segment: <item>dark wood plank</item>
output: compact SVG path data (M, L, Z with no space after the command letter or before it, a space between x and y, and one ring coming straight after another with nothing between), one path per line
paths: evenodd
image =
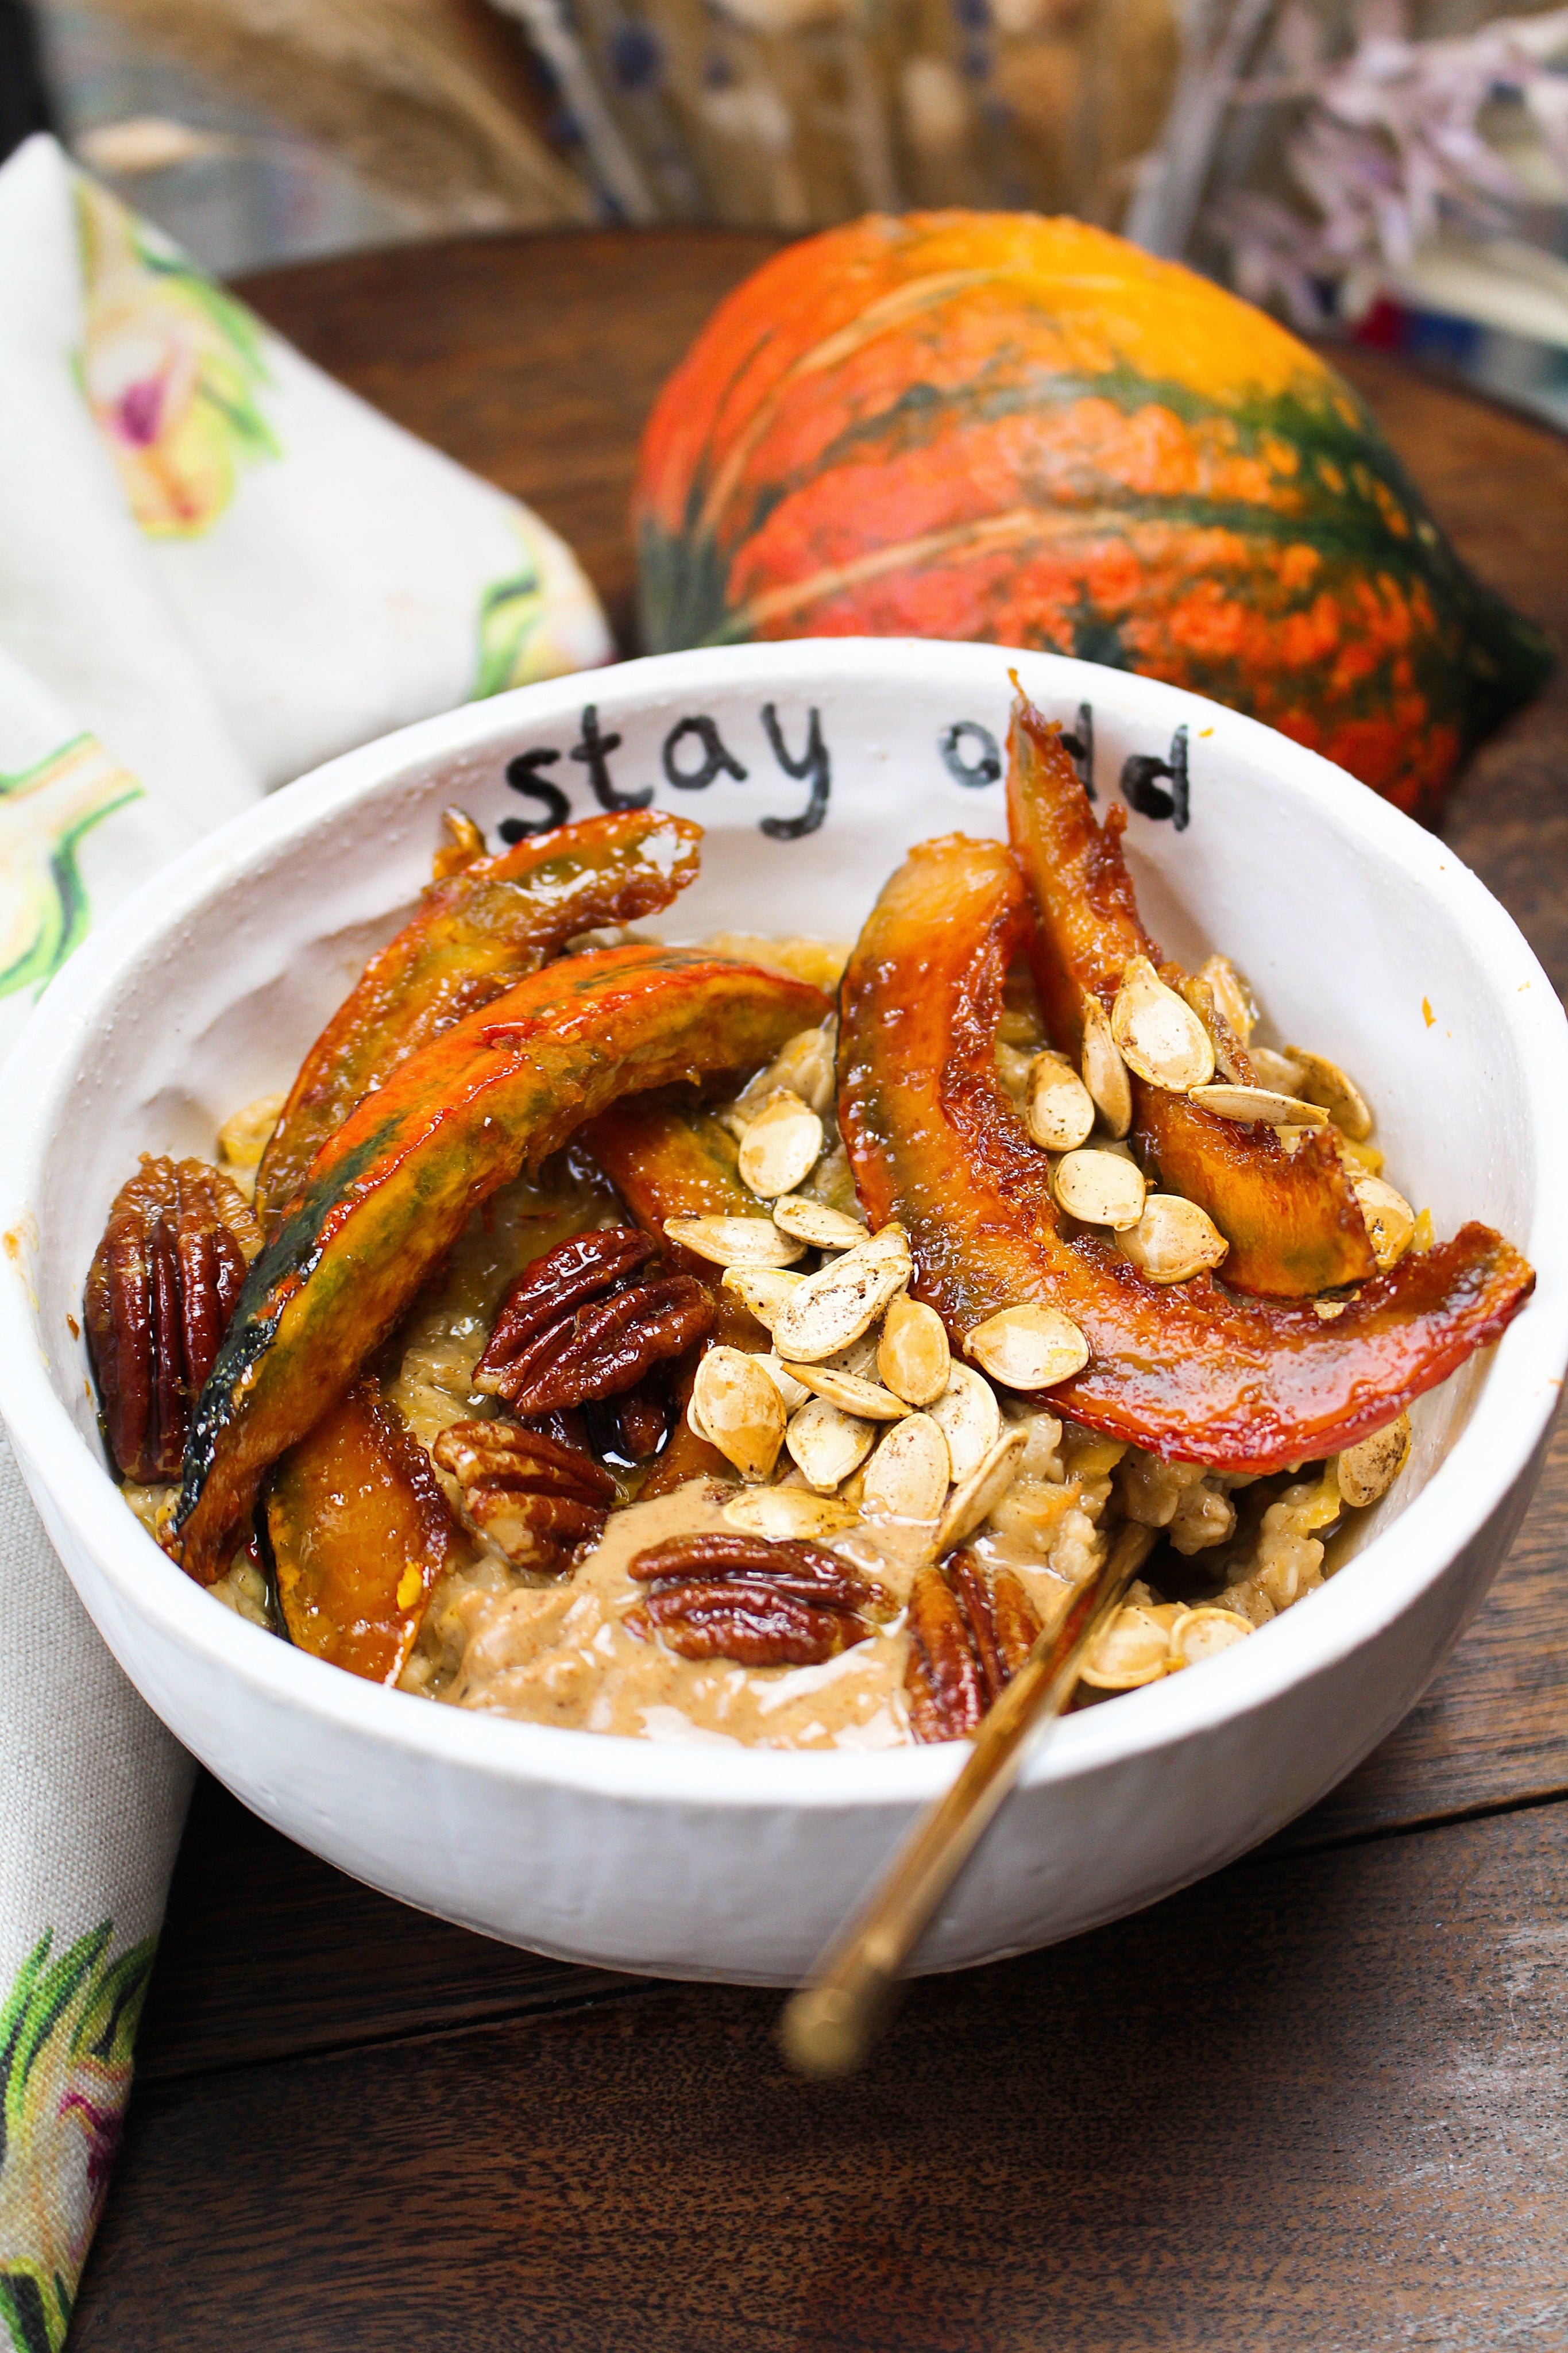
M1032 2353L1216 2348L1559 2346L1568 2340L1563 2078L1568 2056L1568 1892L1560 1865L1568 1811L1548 1807L1404 1840L1238 1868L1135 1919L1026 1960L918 1986L868 2076L847 2087L800 2086L784 2073L772 2044L776 1999L742 1990L687 1989L575 2021L527 2021L139 2090L110 2204L82 2287L74 2353L226 2353L237 2342L289 2353Z

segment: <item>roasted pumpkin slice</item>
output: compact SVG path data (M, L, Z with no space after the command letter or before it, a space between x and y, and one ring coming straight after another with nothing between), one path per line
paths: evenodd
M372 961L305 1057L259 1166L256 1199L258 1212L270 1229L301 1187L314 1155L353 1109L405 1059L542 965L576 934L598 926L638 921L668 906L699 872L700 827L652 809L595 817L531 838L500 857L474 859L424 891L417 913Z
M1132 1079L1134 1133L1151 1179L1203 1207L1229 1244L1224 1277L1231 1289L1296 1299L1368 1278L1374 1271L1375 1259L1352 1182L1328 1135L1310 1136L1292 1156L1270 1127L1222 1120L1178 1093ZM1110 1010L1128 959L1140 955L1162 967L1161 954L1142 927L1120 840L1126 812L1113 807L1100 827L1057 729L1021 693L1015 704L1009 746L1008 809L1012 840L1039 917L1027 944L1043 1006L1058 1044L1077 1058L1081 1052L1085 991ZM1178 987L1184 976L1167 964L1161 976Z
M370 1380L360 1380L279 1462L265 1504L267 1528L276 1567L279 1600L289 1637L297 1646L370 1681L395 1684L416 1638L430 1592L460 1556L464 1545L427 1457L397 1412Z
M851 957L840 996L839 1117L863 1205L874 1227L896 1218L909 1232L916 1266L915 1293L941 1312L956 1342L1001 1308L1036 1301L1063 1311L1082 1331L1091 1353L1083 1370L1050 1392L1050 1404L1078 1422L1165 1456L1258 1473L1328 1454L1376 1430L1506 1327L1533 1287L1531 1269L1499 1235L1478 1224L1366 1283L1333 1321L1321 1322L1310 1304L1238 1296L1206 1274L1163 1288L1150 1283L1110 1241L1085 1232L1063 1233L1051 1196L1047 1164L998 1082L994 1048L1006 969L1031 933L1032 913L1016 860L1003 844L951 837L919 848L885 888Z
M330 1139L312 1166L306 1189L251 1271L194 1418L173 1545L192 1574L208 1583L223 1563L226 1536L250 1510L261 1474L343 1395L367 1356L389 1334L479 1203L552 1152L618 1096L721 1070L752 1068L826 1009L821 992L777 974L684 950L633 946L563 958L526 980L405 1061Z
M667 1219L696 1215L758 1216L762 1206L739 1180L735 1142L715 1118L652 1100L630 1099L600 1116L584 1132L582 1142L616 1187L634 1220L647 1232L660 1238L667 1262L704 1281L714 1301L714 1323L706 1339L679 1366L671 1395L676 1415L670 1439L638 1493L647 1501L699 1476L733 1477L727 1460L691 1429L685 1414L697 1364L709 1346L721 1345L759 1352L770 1345L765 1330L722 1284L713 1265L671 1244L663 1233Z

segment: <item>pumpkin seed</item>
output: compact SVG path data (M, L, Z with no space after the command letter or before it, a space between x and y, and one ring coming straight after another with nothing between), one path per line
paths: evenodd
M773 1268L787 1267L805 1254L805 1245L780 1232L770 1219L707 1214L666 1219L663 1229L668 1238L707 1261L724 1267Z
M1393 1266L1409 1247L1416 1226L1415 1213L1397 1190L1379 1177L1365 1176L1353 1179L1352 1188L1362 1209L1378 1270L1384 1271Z
M865 1470L861 1505L867 1514L934 1523L942 1513L950 1482L951 1462L946 1440L939 1425L927 1414L911 1414L902 1419L882 1438Z
M1221 1118L1242 1123L1262 1122L1277 1125L1314 1126L1327 1124L1328 1114L1318 1105L1290 1095L1259 1086L1213 1083L1190 1089L1190 1100Z
M775 1541L829 1538L856 1525L857 1510L836 1497L818 1495L802 1487L768 1486L752 1488L733 1496L723 1507L722 1517L731 1527Z
M900 1293L890 1301L885 1313L876 1362L885 1386L909 1405L924 1408L942 1397L952 1366L945 1326L933 1309Z
M1205 1606L1184 1613L1171 1629L1168 1640L1170 1666L1177 1668L1198 1664L1247 1636L1253 1630L1250 1621L1234 1610L1215 1606Z
M786 1298L808 1278L779 1268L730 1265L722 1278L722 1287L738 1298L754 1318L770 1330Z
M810 1487L820 1493L830 1493L865 1461L874 1440L876 1424L845 1413L825 1398L814 1397L790 1419L784 1439L788 1451Z
M759 1356L721 1345L709 1350L700 1362L690 1395L700 1430L750 1482L769 1478L785 1434L785 1409L780 1393Z
M1336 1125L1355 1141L1363 1141L1371 1133L1373 1123L1371 1109L1354 1083L1342 1069L1328 1059L1290 1044L1285 1052L1301 1067L1303 1074L1300 1091L1308 1100L1321 1104Z
M878 1345L878 1339L875 1331L868 1331L843 1350L825 1361L829 1369L847 1374L869 1381L875 1379Z
M1054 1166L1052 1182L1057 1200L1068 1214L1083 1222L1120 1229L1135 1226L1143 1212L1145 1182L1134 1161L1117 1154L1093 1149L1068 1150Z
M750 1190L769 1200L792 1192L807 1176L822 1152L824 1134L821 1118L797 1094L781 1091L748 1127L738 1154L738 1174Z
M1170 1656L1170 1630L1150 1608L1134 1604L1121 1609L1101 1635L1082 1669L1082 1680L1096 1689L1123 1691L1140 1687L1161 1678L1167 1671Z
M813 1392L837 1406L844 1412L878 1421L896 1421L905 1418L910 1410L903 1400L877 1383L831 1366L790 1362L783 1367L803 1395Z
M773 1219L782 1231L810 1246L838 1250L850 1249L868 1239L868 1229L862 1222L815 1199L790 1193L773 1203Z
M1205 1270L1217 1267L1228 1253L1228 1241L1201 1208L1178 1195L1148 1194L1142 1216L1136 1225L1117 1234L1117 1246L1152 1282L1163 1284L1186 1281Z
M908 1240L901 1228L890 1224L806 1278L781 1308L773 1330L780 1356L789 1361L820 1362L840 1352L869 1329L893 1295L906 1285L913 1270Z
M1259 1083L1268 1090L1295 1098L1300 1095L1305 1072L1302 1064L1289 1056L1264 1047L1248 1047L1248 1058Z
M803 1031L791 1038L781 1050L768 1074L773 1084L792 1091L819 1114L825 1114L832 1105L836 1085L835 1055L837 1019L831 1019L826 1026Z
M1393 1423L1341 1452L1335 1462L1335 1478L1339 1492L1346 1504L1362 1509L1377 1501L1393 1484L1409 1456L1413 1436L1408 1413L1402 1412Z
M937 1529L934 1544L938 1556L965 1540L994 1509L1013 1484L1028 1436L1026 1425L1015 1424L1005 1430L975 1467L955 1488Z
M1110 1019L1097 997L1085 991L1082 1002L1083 1036L1081 1067L1083 1082L1108 1133L1116 1139L1127 1135L1131 1123L1131 1092L1127 1069L1112 1034Z
M1146 1082L1171 1092L1184 1092L1213 1079L1215 1065L1213 1042L1203 1022L1174 990L1164 985L1147 956L1130 958L1110 1018L1112 1036L1128 1067Z
M754 1360L764 1368L779 1393L787 1415L795 1411L805 1403L811 1393L809 1387L796 1378L773 1353L758 1354Z
M1258 1007L1248 982L1228 957L1216 954L1210 955L1200 967L1196 977L1208 986L1218 1008L1239 1043L1245 1048L1258 1018Z
M1001 1429L1001 1410L994 1389L983 1376L965 1364L952 1362L946 1388L929 1409L947 1440L953 1480L963 1482L975 1470L996 1443Z
M993 1379L1012 1389L1030 1391L1052 1388L1083 1368L1089 1358L1089 1346L1079 1328L1061 1312L1038 1303L1026 1303L1000 1311L971 1330L964 1338L963 1349Z
M1068 1152L1083 1144L1093 1129L1096 1107L1087 1087L1065 1059L1050 1051L1037 1055L1028 1067L1024 1100L1025 1123L1033 1140L1045 1149Z

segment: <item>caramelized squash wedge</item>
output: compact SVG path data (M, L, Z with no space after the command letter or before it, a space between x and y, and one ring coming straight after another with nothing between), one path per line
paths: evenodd
M203 1583L219 1572L230 1534L250 1511L262 1473L344 1394L367 1356L386 1336L480 1202L527 1167L535 1166L622 1094L765 1061L791 1033L824 1017L821 992L780 975L687 951L635 945L563 959L526 980L403 1062L317 1155L305 1190L251 1272L194 1417L171 1548Z
M1224 1271L1228 1287L1266 1296L1302 1298L1371 1277L1376 1266L1363 1212L1330 1136L1313 1135L1291 1156L1270 1127L1222 1120L1190 1100L1132 1078L1134 1133L1151 1178L1204 1208L1230 1246ZM1129 958L1146 955L1177 988L1184 976L1163 961L1142 923L1120 841L1126 812L1114 806L1100 827L1058 730L1021 693L1014 704L1007 791L1010 835L1038 915L1028 946L1044 1009L1058 1046L1078 1059L1082 1048L1084 991L1110 1009Z
M412 1054L540 967L574 935L597 926L638 921L668 906L699 872L701 828L685 819L652 809L595 817L532 837L500 857L471 859L424 891L417 913L372 961L304 1059L259 1166L255 1207L269 1231L300 1189L314 1155L358 1103Z
M265 1519L276 1568L279 1599L289 1637L299 1647L370 1681L395 1684L414 1645L431 1591L465 1547L428 1457L372 1380L360 1380L279 1463L269 1482Z
M863 1206L874 1227L896 1218L911 1238L917 1294L941 1312L956 1341L1000 1308L1034 1300L1066 1313L1084 1333L1090 1353L1084 1369L1049 1393L1051 1405L1087 1427L1172 1458L1258 1473L1334 1452L1377 1429L1506 1327L1532 1289L1531 1269L1499 1235L1478 1224L1366 1283L1332 1323L1321 1322L1310 1304L1239 1296L1205 1274L1167 1288L1152 1285L1106 1239L1060 1230L1047 1166L999 1084L993 1050L1005 973L1034 928L1019 864L1003 844L951 837L920 847L886 886L849 961L840 998L839 1116Z
M763 1207L739 1180L736 1143L715 1118L652 1100L630 1099L600 1116L584 1130L581 1141L616 1187L636 1224L660 1240L668 1263L703 1281L714 1302L714 1323L704 1341L679 1366L671 1393L677 1414L669 1440L639 1491L639 1500L650 1500L701 1475L731 1479L734 1472L722 1454L691 1430L685 1413L697 1365L708 1348L718 1345L757 1353L770 1346L768 1334L720 1280L714 1266L671 1244L663 1234L667 1219L694 1215L757 1216Z

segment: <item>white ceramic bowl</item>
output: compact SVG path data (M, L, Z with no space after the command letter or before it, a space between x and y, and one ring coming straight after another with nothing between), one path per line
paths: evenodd
M1420 1694L1481 1599L1526 1507L1568 1355L1568 1032L1552 989L1510 919L1447 849L1325 762L1249 721L1163 685L1085 664L969 645L826 640L673 656L535 687L418 725L331 764L209 839L92 936L48 992L12 1063L0 1166L0 1405L40 1511L89 1612L132 1679L176 1735L247 1805L309 1847L378 1888L508 1941L627 1969L779 1982L804 1972L955 1763L952 1749L797 1755L625 1740L475 1716L362 1683L250 1627L190 1584L132 1520L104 1468L74 1315L109 1200L141 1149L209 1151L216 1123L247 1099L281 1085L369 950L392 932L426 874L440 807L455 798L485 824L541 810L518 784L558 787L577 815L595 807L583 712L591 697L614 788L645 786L709 828L702 878L665 925L679 939L721 927L850 936L906 845L938 831L1005 829L996 748L1005 739L1010 659L1043 708L1074 724L1088 703L1101 803L1140 755L1134 797L1172 814L1132 816L1128 844L1151 929L1183 959L1220 944L1247 970L1281 1035L1314 1044L1354 1071L1374 1101L1392 1173L1446 1232L1472 1214L1504 1229L1537 1267L1536 1296L1494 1352L1420 1406L1412 1462L1359 1534L1359 1556L1317 1594L1215 1662L1066 1722L1014 1799L921 1948L921 1967L946 1968L1044 1943L1143 1905L1226 1862L1307 1808L1382 1739ZM813 780L801 768L814 708L831 778L824 823L792 839L762 828L806 809ZM713 769L711 729L736 763L696 790L668 778ZM1185 728L1187 826L1181 815L1172 738Z

